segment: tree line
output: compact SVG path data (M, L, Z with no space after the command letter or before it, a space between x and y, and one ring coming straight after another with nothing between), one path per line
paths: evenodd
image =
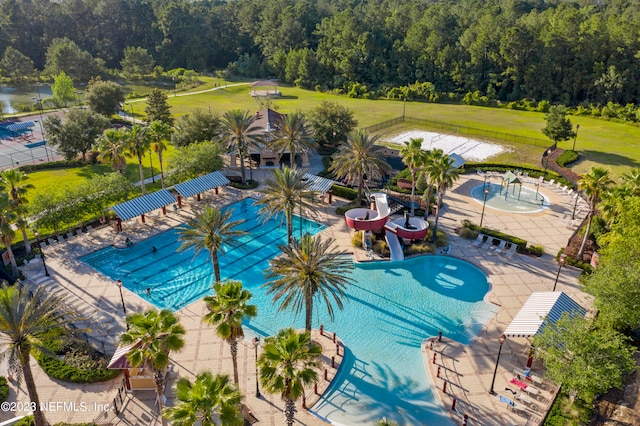
M1 0L0 5L0 67L4 76L17 78L30 72L55 75L62 70L73 78L88 78L122 69L133 74L180 68L206 72L224 71L254 77L274 77L302 87L341 91L354 96L392 95L389 90L405 87L405 97L415 83L429 97L460 99L466 94L510 103L526 99L571 105L639 104L640 100L640 66L635 57L640 48L640 13L632 0L614 0L610 2L514 0L501 1L453 0L446 1L396 0L355 1L331 0L241 0L235 1L87 0L51 2L47 0Z

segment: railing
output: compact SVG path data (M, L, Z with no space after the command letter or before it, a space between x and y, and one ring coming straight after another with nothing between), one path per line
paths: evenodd
M503 132L494 131L450 123L435 121L413 117L405 116L407 117L399 117L370 126L364 128L367 132L372 133L404 122L409 123L416 123L431 129L443 131L449 133L456 133L467 136L474 136L523 144L546 147L549 143L548 140L519 135Z

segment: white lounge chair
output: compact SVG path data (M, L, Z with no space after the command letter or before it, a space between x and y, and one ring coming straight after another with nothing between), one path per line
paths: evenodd
M52 238L48 238L47 240L49 244L49 246L53 246L57 244L57 241Z
M73 233L74 232L69 232L65 235L67 236L67 240L69 240L75 237Z
M63 243L66 241L62 235L59 235L57 238L58 242Z
M504 240L498 240L500 241L498 246L494 246L492 243L490 247L491 253L499 253L503 250L506 245L507 242Z
M76 235L79 237L82 237L84 234L82 230L83 229L79 229L76 231Z
M478 247L482 245L488 237L487 235L480 233L472 244L473 246Z
M504 253L503 251L505 257L511 257L516 253L517 249L517 245L512 243L508 250L507 249Z
M44 241L43 241L39 243L41 244L40 245L41 249L44 249L48 247L46 242Z
M506 251L507 249L507 245L512 243L508 243L507 241L501 241L500 245L495 249L495 253L500 254Z
M87 225L87 232L89 233L93 232L93 228L92 225Z

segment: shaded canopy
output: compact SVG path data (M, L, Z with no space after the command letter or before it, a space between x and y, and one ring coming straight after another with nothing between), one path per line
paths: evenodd
M175 198L168 190L164 189L156 192L145 195L139 197L114 206L111 208L115 211L119 218L125 221L152 211L177 202Z
M218 171L202 176L198 177L188 181L174 185L174 188L182 197L189 197L220 186L224 186L230 183L229 179L220 172Z

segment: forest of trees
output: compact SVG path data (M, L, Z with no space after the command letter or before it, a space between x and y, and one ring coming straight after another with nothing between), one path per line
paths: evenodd
M227 70L236 75L276 78L308 88L337 89L362 95L387 93L390 88L430 82L435 92L462 95L475 92L504 102L526 99L571 105L640 103L640 4L635 0L594 1L481 0L231 0L225 1L187 0L0 0L0 53L4 52L1 66L3 75L15 77L19 66L54 75L60 71L53 62L64 55L61 49L51 52L50 45L66 37L84 54L81 70L95 75L125 66L125 49L131 54L147 52L161 69L187 68L202 72ZM73 70L63 70L74 78Z

